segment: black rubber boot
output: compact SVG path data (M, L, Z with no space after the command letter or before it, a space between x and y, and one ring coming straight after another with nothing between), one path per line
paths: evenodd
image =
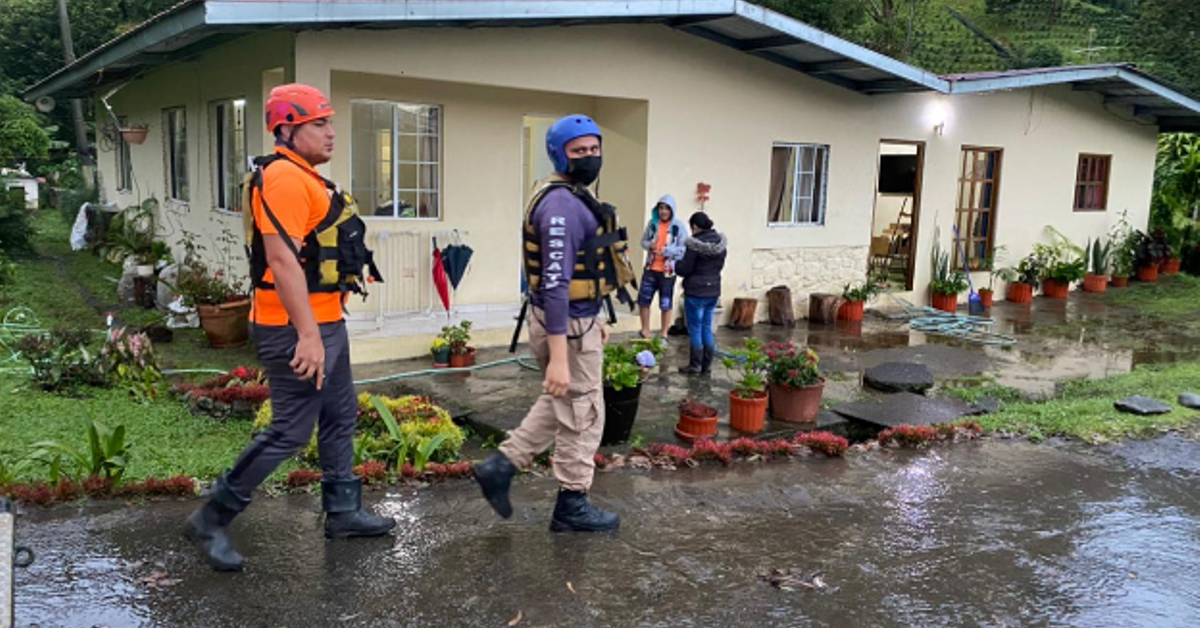
M702 351L702 356L701 360L700 373L704 375L709 375L712 371L712 367L715 357L715 346L705 346Z
M688 375L696 375L702 373L702 359L703 355L702 348L698 346L689 346L689 365L679 368L679 372Z
M485 498L493 508L501 517L506 519L512 517L513 509L509 498L509 494L512 478L517 474L517 469L505 455L496 451L483 462L473 466L473 474L480 487Z
M560 489L549 529L554 532L601 532L618 530L620 522L617 514L603 510L590 504L587 499L587 494L583 492Z
M232 521L248 504L235 497L224 485L223 480L218 480L214 486L212 494L208 502L189 517L184 533L193 542L210 565L217 571L242 571L244 564L244 560L234 547L227 528Z
M322 481L323 494L322 498L323 508L326 513L325 524L325 537L333 539L356 537L370 537L381 536L391 531L397 525L394 519L370 514L361 508L362 484L360 479L356 478L351 480Z

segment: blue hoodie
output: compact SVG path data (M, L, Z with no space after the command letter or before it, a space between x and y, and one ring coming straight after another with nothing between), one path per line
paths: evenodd
M678 215L675 199L669 194L661 197L652 212L651 218L648 223L641 242L642 248L648 252L652 252L655 245L660 222L657 204L666 204L671 210L671 231L663 251L664 258L674 261L680 261L686 252L686 242L689 236L689 227ZM648 256L647 265L652 257Z

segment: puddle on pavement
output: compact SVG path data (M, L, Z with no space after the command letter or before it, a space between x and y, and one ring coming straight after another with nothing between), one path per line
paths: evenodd
M317 496L300 495L257 501L234 527L250 568L240 575L214 574L195 557L177 532L192 503L173 502L125 509L106 504L30 511L20 519L20 541L35 548L39 561L16 575L17 625L54 627L367 626L500 626L521 613L522 626L850 626L938 628L956 626L1186 627L1200 614L1200 504L1195 497L1195 479L1143 469L1103 452L1012 442L989 441L917 453L893 452L842 460L821 459L717 469L601 474L592 493L596 501L623 514L623 530L615 536L554 535L545 530L555 488L552 478L525 477L515 487L516 516L506 523L496 519L469 482L450 482L432 490L395 489L369 495L370 504L402 521L395 538L333 543L321 538ZM821 573L825 589L777 590L761 578L774 568ZM155 570L178 582L155 588Z

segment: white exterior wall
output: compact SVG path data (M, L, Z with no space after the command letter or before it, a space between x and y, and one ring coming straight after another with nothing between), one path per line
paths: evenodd
M262 113L266 95L274 83L281 83L285 72L291 72L293 35L286 33L268 33L249 36L216 49L191 60L163 66L131 82L109 100L116 114L125 118L126 125L146 124L149 132L143 144L129 146L134 181L131 191L117 191L116 152L100 150L98 163L104 199L126 208L153 197L159 201L158 232L173 247L177 256L182 253L177 242L184 231L195 234L209 258L227 263L231 272L246 273L243 246L243 216L215 208L213 143L209 107L216 100L246 98L245 120L248 155L260 155L272 145L265 133ZM163 129L163 109L186 107L187 143L187 175L190 189L187 203L167 198L166 152ZM100 129L112 123L102 105L97 103L96 120Z

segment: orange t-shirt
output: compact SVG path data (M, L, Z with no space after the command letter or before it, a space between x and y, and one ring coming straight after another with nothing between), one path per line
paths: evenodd
M669 236L670 222L659 222L658 231L656 240L652 254L651 270L659 272L665 272L665 257L663 253Z
M300 240L315 228L326 215L330 206L330 194L317 173L303 158L286 148L276 147L275 152L291 159L276 161L264 171L262 194L287 235ZM270 326L287 326L290 319L276 290L255 289L250 320L256 324ZM338 293L310 293L309 300L317 324L336 322L342 320L342 295ZM264 213L260 194L255 189L252 200L255 224L264 236L280 234L274 224ZM273 272L268 268L263 280L274 283Z

